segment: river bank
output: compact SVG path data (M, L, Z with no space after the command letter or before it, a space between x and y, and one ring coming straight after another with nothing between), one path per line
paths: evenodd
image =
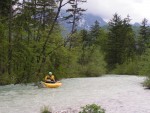
M22 113L40 113L41 108L45 106L46 106L50 109L55 113L55 112L59 113L67 111L71 113L71 111L75 113L79 111L80 107L88 104L92 104L94 103L99 105L106 110L106 113L149 113L150 109L150 90L145 89L142 85L141 83L145 80L145 77L132 76L118 75L109 75L101 77L85 78L81 78L63 79L62 82L63 83L62 87L55 89L48 89L44 88L40 89L36 86L34 86L31 84L26 86L24 85L13 85L1 86L0 89L0 113L17 113L15 112Z

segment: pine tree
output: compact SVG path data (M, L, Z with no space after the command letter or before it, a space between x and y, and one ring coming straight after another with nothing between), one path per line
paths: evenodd
M87 30L84 29L80 31L81 40L80 44L81 42L81 57L79 59L79 63L82 65L86 65L88 62L86 58L86 55L87 49L89 46L89 34Z
M142 26L141 24L140 29L138 40L138 46L137 51L139 55L142 55L148 47L149 45L150 37L149 26L147 25L148 21L145 17L142 22Z
M99 22L97 21L95 21L94 25L91 26L90 32L89 43L90 45L95 44L97 43L99 38L100 38L101 33L100 32L101 28Z
M36 4L36 15L37 17L40 16L40 19L39 20L42 25L43 31L45 28L45 27L52 24L52 22L54 19L56 15L56 13L54 11L56 7L56 4L54 0L38 0Z
M121 17L117 15L119 14L115 14L112 20L110 20L109 25L109 30L107 43L106 50L106 54L105 58L108 65L108 70L111 70L115 68L118 63L118 65L122 64L128 60L132 57L133 57L134 52L135 48L135 44L133 31L130 24L129 25L130 20L129 17L128 17L123 20L122 21Z
M0 18L3 17L7 17L7 19L10 13L10 5L14 6L14 4L15 6L18 0L1 0L0 3Z
M127 62L134 58L135 53L136 49L135 44L135 36L134 32L132 28L132 24L131 26L130 21L132 19L129 18L129 14L127 17L123 19L123 24L122 37L124 40L122 47L123 45L123 51L122 58L123 62L126 62L127 60Z
M73 45L74 44L72 44L75 39L75 37L73 37L73 35L77 30L78 23L81 18L81 16L82 16L84 11L86 11L86 10L79 7L79 4L82 3L86 2L86 0L69 0L69 4L71 5L71 8L70 8L65 11L69 13L69 15L63 18L66 20L68 20L68 22L67 23L72 25L71 31L70 35L71 34L69 38L70 47L69 48L71 49Z

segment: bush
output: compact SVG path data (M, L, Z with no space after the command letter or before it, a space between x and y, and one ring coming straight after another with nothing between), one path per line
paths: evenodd
M137 61L131 61L127 63L126 61L125 63L121 65L117 65L116 67L117 68L113 70L112 73L117 74L121 74L134 75L138 75L139 73L139 65Z
M41 113L52 113L51 110L47 109L49 108L45 106L41 109Z
M144 81L143 86L146 87L150 89L150 77L149 77Z
M146 50L146 52L141 56L141 60L139 65L140 67L139 74L142 75L150 76L150 49Z
M104 61L104 57L102 53L98 50L96 50L92 53L88 53L86 54L84 60L86 61L81 60L81 57L80 60L80 66L79 73L82 75L89 77L93 77L100 76L106 73L106 62Z
M90 104L92 105L86 105L85 107L81 107L82 109L83 110L78 113L105 113L105 110L103 109L99 106L95 104Z
M12 74L11 77L8 73L4 73L6 74L0 75L0 85L7 85L13 83L14 83L15 79L14 81L15 77L13 76L16 76Z

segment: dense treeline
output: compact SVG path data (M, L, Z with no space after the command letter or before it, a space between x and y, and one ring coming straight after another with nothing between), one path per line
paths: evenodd
M21 3L17 0L8 0L4 1L0 1L0 84L8 84L12 83L14 84L21 83L36 82L43 79L44 75L51 71L55 74L57 79L69 77L98 76L108 73L125 74L133 74L140 75L142 74L149 75L149 63L146 61L149 61L149 42L150 36L149 27L147 24L148 21L145 18L142 22L138 34L136 34L131 25L129 16L123 19L117 14L114 14L112 19L108 22L108 31L104 30L100 26L99 22L97 21L92 25L90 30L78 30L78 22L86 10L80 7L79 3L86 3L86 0L70 0L66 1L60 0L23 0ZM62 36L63 29L60 23L61 21L65 21L71 25L71 32L66 35L66 37ZM58 18L62 9L65 5L69 5L72 7L66 10L66 16L62 18Z
M1 53L0 58L0 74L1 78L0 80L0 84L6 84L13 83L15 84L20 83L35 82L40 80L51 70L56 76L58 78L69 77L84 76L87 72L89 76L99 76L98 68L96 72L92 70L96 67L97 68L95 64L100 61L100 70L101 68L100 74L105 73L103 69L105 65L104 60L103 62L103 57L100 52L100 48L98 46L96 51L94 44L89 46L87 44L82 51L85 41L80 35L80 31L77 31L77 23L85 10L79 7L78 4L82 2L86 2L87 1L70 0L65 3L61 0L56 1L52 0L23 0L21 4L18 0L15 1L9 0L7 1L1 1L1 8L8 6L10 10L5 11L1 13L0 27L1 31L0 52ZM69 14L69 15L63 19L68 21L72 26L72 31L65 37L62 36L62 26L59 25L59 21L63 21L59 19L59 15L62 7L67 4L73 6L65 12ZM81 60L84 57L80 54L83 53L85 57L84 58L86 64L83 64ZM99 55L101 59L96 59ZM89 51L88 53L88 49L92 49ZM98 51L98 53L95 52Z

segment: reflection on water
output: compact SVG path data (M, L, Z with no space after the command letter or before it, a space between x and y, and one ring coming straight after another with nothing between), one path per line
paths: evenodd
M144 79L143 77L129 76L117 76L111 75L113 76L108 76L93 78L83 78L63 79L61 82L64 84L60 87L55 89L43 88L40 89L32 84L24 85L14 85L0 86L0 113L40 113L40 109L44 106L48 106L49 107L54 111L58 111L70 108L75 109L79 109L81 105L82 106L89 104L95 103L101 105L105 110L106 108L106 113L149 113L150 109L150 90L145 90L141 85L141 81L142 83Z

